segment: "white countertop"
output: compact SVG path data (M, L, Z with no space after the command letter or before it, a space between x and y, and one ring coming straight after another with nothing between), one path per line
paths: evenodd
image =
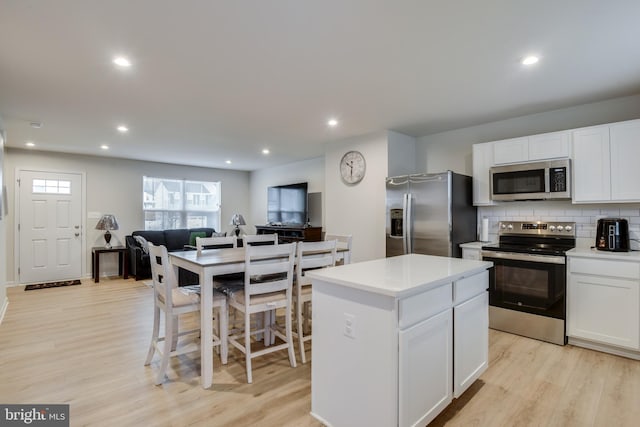
M312 271L306 273L309 277L352 288L398 298L403 298L458 279L476 274L491 267L493 263L485 261L481 261L415 254L405 255L368 261Z
M586 246L579 246L566 252L566 257L585 257L597 259L631 261L640 262L640 251L618 252L602 251Z

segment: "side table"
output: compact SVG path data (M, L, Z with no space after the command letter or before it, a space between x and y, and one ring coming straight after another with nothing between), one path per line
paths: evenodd
M104 253L118 253L119 261L119 267L118 274L124 277L124 279L128 279L129 271L129 260L127 256L127 248L124 246L115 246L110 248L102 247L92 247L92 277L95 283L99 283L100 275L100 255Z

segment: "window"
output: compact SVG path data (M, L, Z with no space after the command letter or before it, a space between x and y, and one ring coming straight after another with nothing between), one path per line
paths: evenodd
M207 182L145 177L143 179L143 206L146 230L157 230L186 228L209 227L220 231L220 182Z
M32 193L66 194L71 194L71 182L66 180L39 179L33 179L32 184Z

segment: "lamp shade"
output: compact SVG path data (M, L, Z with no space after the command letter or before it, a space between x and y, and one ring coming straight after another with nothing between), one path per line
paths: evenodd
M96 226L95 229L100 230L118 230L119 228L115 215L111 214L103 214Z
M234 225L237 226L242 225L246 225L246 224L245 220L241 214L236 213L236 214L233 215L230 222L230 225Z

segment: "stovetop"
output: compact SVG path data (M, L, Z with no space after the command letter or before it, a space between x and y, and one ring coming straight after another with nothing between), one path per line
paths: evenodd
M520 253L527 253L543 255L558 255L563 256L566 251L575 247L575 223L571 222L547 222L537 221L531 222L503 221L499 223L499 243L486 245L481 248L488 251L498 251Z

